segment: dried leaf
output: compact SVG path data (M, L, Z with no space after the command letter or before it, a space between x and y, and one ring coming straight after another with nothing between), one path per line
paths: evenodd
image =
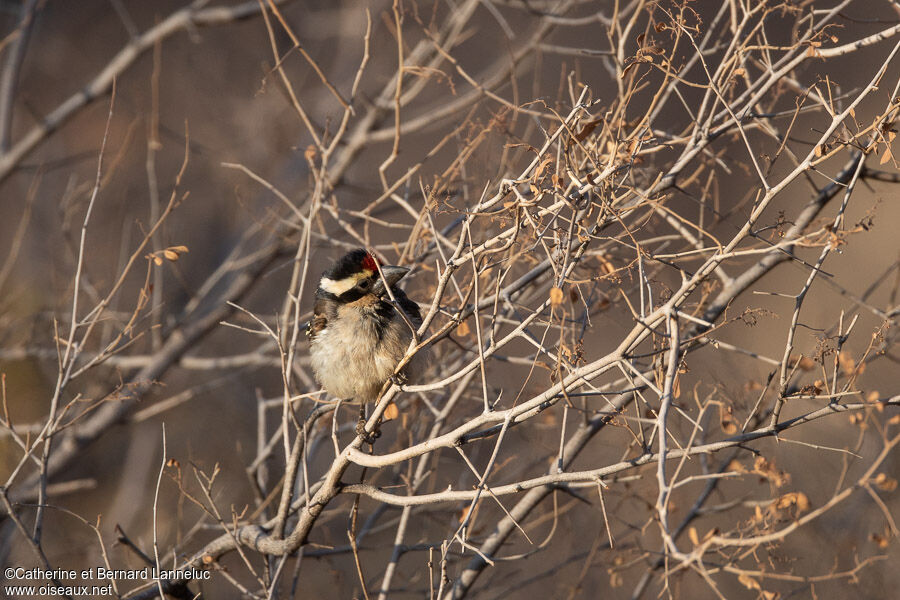
M874 479L876 486L883 491L890 492L894 491L898 486L898 481L882 472L877 475Z
M882 165L890 161L891 159L891 150L889 146L887 146L879 161L879 164Z
M736 420L733 415L733 411L731 407L726 407L720 404L719 409L720 422L723 432L728 435L732 435L738 432L738 426Z
M157 256L153 256L153 261L156 266L159 266L163 264L163 260L161 257Z
M457 326L456 330L456 334L461 337L467 337L470 333L470 328L467 322L463 321Z
M609 584L611 588L617 588L622 586L624 582L623 578L621 574L617 572L610 572L610 579Z
M562 304L564 295L562 289L554 286L550 291L550 297L551 305L555 307Z
M612 263L602 255L597 257L601 264L601 270L603 273L608 275L614 273L616 269Z
M399 409L394 402L390 402L383 412L383 421L390 421L396 419L400 414Z
M551 181L553 185L554 188L558 189L562 189L563 187L561 181L561 179L558 174L554 173L552 174L551 175Z
M748 471L741 462L736 459L732 459L728 464L725 471L730 472L745 473Z
M753 472L763 477L772 483L776 487L781 487L790 481L790 475L777 469L775 465L761 456L754 461Z
M173 262L178 260L179 256L178 253L175 252L169 249L165 249L167 250L163 250L163 256L168 260Z
M807 496L802 492L790 492L774 500L767 509L769 513L774 515L786 510L796 508L796 514L807 512L810 508L810 503Z
M552 157L548 157L541 162L536 168L533 175L533 179L536 181L541 178L544 172L548 166L554 162Z
M790 357L789 362L789 366L793 367L796 366L800 369L804 371L809 371L815 368L816 364L814 360L806 356L801 355L799 356L795 355Z
M628 144L627 153L629 156L633 155L636 151L641 141L637 138L633 138Z
M760 590L761 588L759 582L755 579L748 575L743 573L738 576L738 581L742 584L748 589Z
M689 529L688 533L691 543L695 546L699 545L700 540L697 532L696 528L692 526Z
M842 372L846 376L850 376L854 371L856 367L855 360L847 352L843 351L838 355L838 362Z
M580 142L585 140L590 133L596 128L596 126L602 122L602 119L595 119L583 125L585 126L575 135L575 139Z

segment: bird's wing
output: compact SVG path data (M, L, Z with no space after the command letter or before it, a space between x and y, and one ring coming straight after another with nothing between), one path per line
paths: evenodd
M332 308L329 302L322 298L317 298L314 307L314 315L312 320L308 323L307 330L307 335L310 340L314 339L327 325L330 313Z
M418 304L407 297L403 291L394 287L393 291L397 302L401 308L407 315L415 326L418 327L422 322L422 318L419 306Z

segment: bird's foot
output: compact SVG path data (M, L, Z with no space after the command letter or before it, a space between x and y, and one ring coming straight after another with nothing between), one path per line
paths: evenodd
M408 382L408 378L405 372L401 371L399 373L395 373L390 376L390 381L395 385L401 388Z
M377 424L371 433L366 430L366 422L367 424L365 405L361 405L360 410L359 419L356 428L357 435L362 438L363 441L371 445L381 436L380 424Z

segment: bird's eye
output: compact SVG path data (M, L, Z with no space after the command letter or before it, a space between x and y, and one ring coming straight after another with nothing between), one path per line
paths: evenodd
M369 288L371 284L371 280L367 278L368 279L363 279L358 283L358 287L361 289L365 290Z

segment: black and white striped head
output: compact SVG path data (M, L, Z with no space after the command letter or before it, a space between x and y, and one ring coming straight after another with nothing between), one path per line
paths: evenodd
M328 297L343 303L353 302L365 296L370 295L380 297L385 294L385 280L391 288L404 276L408 273L409 269L404 267L383 265L364 249L357 249L348 253L333 263L323 274L319 284L318 295ZM384 279L379 274L379 265Z

